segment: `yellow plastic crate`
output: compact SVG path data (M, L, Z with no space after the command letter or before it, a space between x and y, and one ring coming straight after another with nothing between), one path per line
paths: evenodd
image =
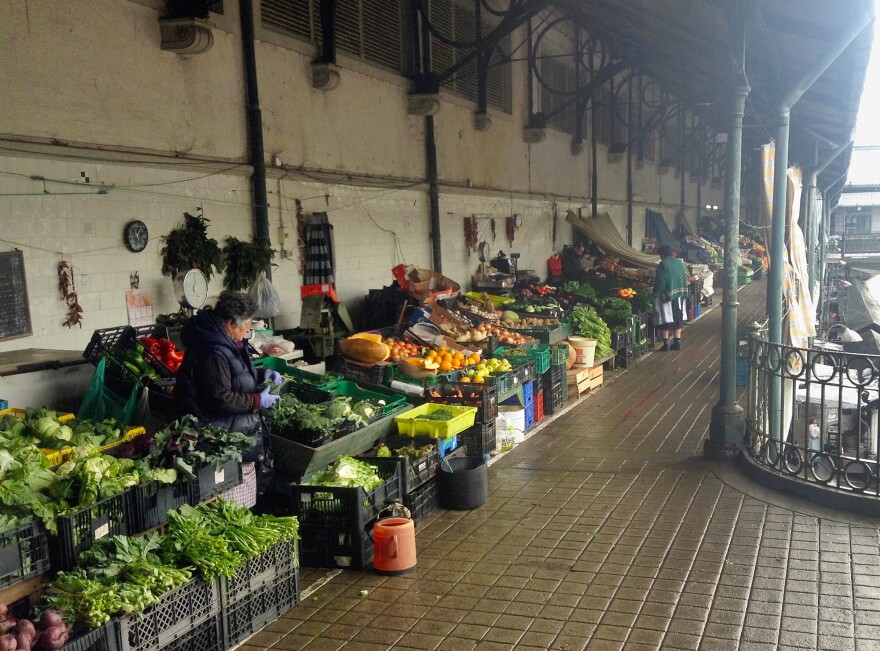
M0 410L0 417L9 414L15 415L21 418L25 418L26 410L22 408L12 407ZM57 417L58 421L62 423L66 422L75 418L75 415L71 413L59 413Z
M495 295L489 295L489 298L495 307L497 308L504 305L514 303L516 299L508 297L503 297ZM481 301L482 297L482 292L467 292L463 294L468 299L476 301Z
M410 436L425 435L434 438L447 438L455 435L473 426L476 418L477 408L433 403L427 403L394 417L400 434ZM444 421L423 419L417 417L433 413L439 409L445 409L450 411L454 414L452 419Z
M114 449L146 433L145 427L136 426L136 427L127 427L124 437L118 441L107 445L98 447L97 450L102 453L108 453ZM60 450L42 450L44 455L51 456L57 455L59 459L58 464L52 463L52 465L57 465L66 461L74 448L65 448Z

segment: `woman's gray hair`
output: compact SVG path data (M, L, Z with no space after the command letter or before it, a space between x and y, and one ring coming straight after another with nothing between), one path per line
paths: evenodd
M220 295L214 307L215 314L223 321L233 321L237 325L241 325L253 317L256 310L256 301L244 292L228 291L224 291Z

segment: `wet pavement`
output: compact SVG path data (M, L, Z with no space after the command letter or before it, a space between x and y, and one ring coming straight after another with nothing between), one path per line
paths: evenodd
M733 466L704 461L700 455L719 388L720 300L684 331L683 351L653 352L627 369L607 374L605 386L538 427L526 441L494 461L489 470L490 494L484 507L466 512L439 511L417 526L418 568L413 574L388 578L369 571L302 570L303 602L240 646L243 651L262 649L325 651L437 650L482 651L705 649L831 649L865 651L880 648L880 529L873 519L822 507L757 486ZM763 314L765 283L760 281L740 291L740 323L746 323Z

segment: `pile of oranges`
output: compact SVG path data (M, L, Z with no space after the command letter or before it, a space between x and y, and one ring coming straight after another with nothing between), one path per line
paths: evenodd
M480 356L475 353L466 356L464 353L447 348L447 346L441 345L435 349L431 349L425 353L424 358L439 365L438 372L446 372L463 368L467 366L480 364Z

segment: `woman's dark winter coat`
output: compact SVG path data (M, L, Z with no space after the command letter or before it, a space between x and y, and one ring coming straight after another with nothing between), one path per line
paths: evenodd
M175 407L178 415L193 414L203 423L257 437L258 443L243 459L248 462L257 460L263 448L264 429L258 401L255 397L262 370L257 371L250 359L246 342L239 347L227 333L221 320L210 309L199 312L182 328L181 339L186 351L183 361L178 371L174 392Z

